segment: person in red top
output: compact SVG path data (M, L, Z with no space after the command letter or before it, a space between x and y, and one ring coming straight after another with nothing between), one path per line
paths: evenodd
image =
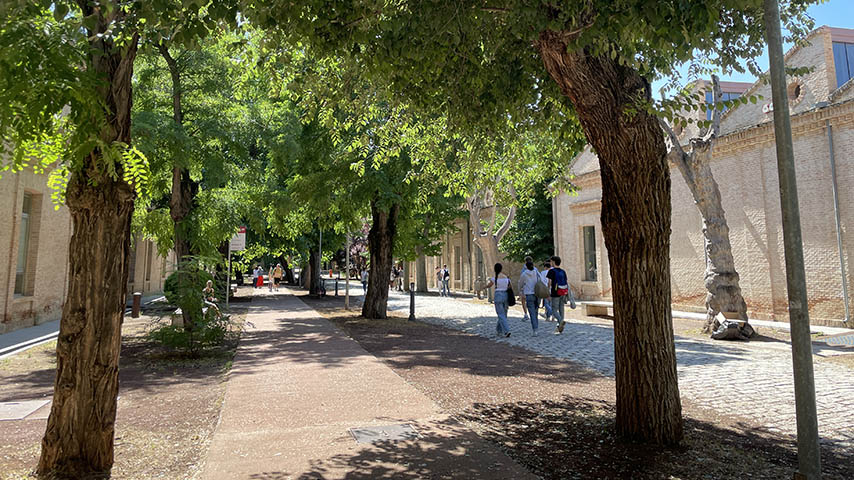
M565 305L568 299L571 309L575 309L575 303L569 285L567 274L561 267L561 259L557 256L551 257L553 267L548 271L547 276L551 293L551 306L552 314L558 322L556 333L559 334L564 330L565 320Z

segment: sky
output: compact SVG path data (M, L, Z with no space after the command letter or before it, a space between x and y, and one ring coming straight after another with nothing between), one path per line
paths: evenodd
M849 28L854 29L854 0L830 0L825 3L811 6L808 10L809 14L815 19L815 28L825 25L832 27ZM721 77L721 81L755 82L756 78L747 71L743 74L736 72L732 75ZM653 97L657 98L659 90L666 81L666 79L661 79L653 82ZM767 50L758 60L759 65L763 71L767 71L768 66ZM683 82L687 71L687 65L679 70L683 76ZM788 51L793 46L787 43L784 47L784 51Z

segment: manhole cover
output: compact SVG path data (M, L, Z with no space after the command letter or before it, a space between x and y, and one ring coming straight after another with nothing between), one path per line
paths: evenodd
M412 440L420 438L418 432L409 424L399 424L386 426L354 428L348 429L358 443L371 443L383 441L389 441Z
M12 402L0 402L0 420L20 420L26 417L48 403L51 399L44 399L42 400L35 400Z
M825 338L824 341L829 345L850 346L854 346L854 333L846 333L832 336Z

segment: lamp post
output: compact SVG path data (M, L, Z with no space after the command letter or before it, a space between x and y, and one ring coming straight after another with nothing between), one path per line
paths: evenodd
M816 405L808 306L806 288L802 237L800 223L791 129L778 0L764 0L764 17L770 64L769 72L771 80L776 151L780 189L790 326L791 333L797 429L797 438L799 471L796 477L811 480L820 480L821 473Z

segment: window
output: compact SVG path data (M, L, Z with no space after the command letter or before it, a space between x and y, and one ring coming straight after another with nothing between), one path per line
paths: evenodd
M709 107L706 112L706 119L711 121L713 111L714 99L713 92L709 90L705 92L705 99L706 103ZM740 94L735 92L722 92L720 101L725 101L734 100L740 97ZM727 109L724 105L723 109L724 113Z
M832 42L837 84L837 88L841 86L854 76L854 43Z
M584 281L597 281L596 251L595 227L591 226L584 226L583 231L584 263Z
M147 282L151 280L151 274L153 258L153 241L146 241L146 262L145 281Z
M27 292L27 268L30 238L30 225L32 209L32 198L30 194L24 193L22 213L19 231L19 240L14 294L25 295Z

